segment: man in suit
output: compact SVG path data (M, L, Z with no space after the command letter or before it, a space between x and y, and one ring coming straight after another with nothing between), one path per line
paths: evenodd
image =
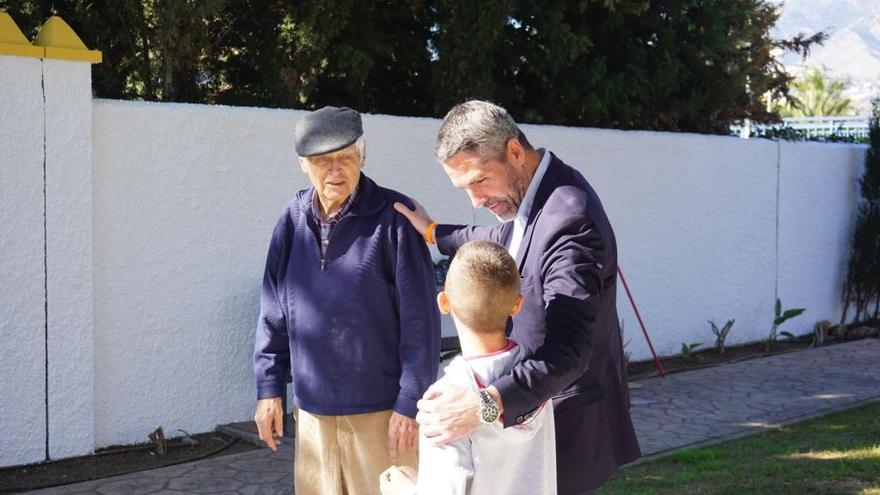
M434 152L454 186L466 191L475 208L486 207L504 223L493 226L437 225L418 204L414 211L399 203L395 206L429 242L435 242L442 253L451 255L468 240L489 239L505 246L516 260L522 278L523 308L507 327L511 338L529 350L532 356L513 368L511 372L476 393L451 386L432 385L418 404L421 432L441 445L462 437L501 415L506 428L525 422L541 403L552 398L555 413L559 494L591 494L621 466L641 456L629 413L629 398L616 305L617 257L615 236L598 197L584 177L547 150L533 148L506 110L488 102L470 100L453 108L445 117L439 131Z

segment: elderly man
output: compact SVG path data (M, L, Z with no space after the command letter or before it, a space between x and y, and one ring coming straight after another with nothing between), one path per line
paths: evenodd
M414 211L400 204L394 206L445 254L452 254L467 241L484 238L505 245L515 258L522 277L523 306L509 328L511 338L532 352L532 356L514 367L512 371L476 393L451 386L432 386L419 404L418 420L423 434L442 444L451 442L502 415L505 428L526 422L540 404L553 397L556 435L558 494L588 494L610 477L620 465L636 459L640 454L629 412L629 401L616 306L617 260L615 236L598 197L582 175L545 149L534 149L506 111L488 102L468 101L453 108L442 121L434 152L452 183L468 194L475 208L485 207L505 223L493 226L436 225L422 208Z
M416 402L436 378L439 358L440 330L433 265L422 237L392 208L395 202L409 203L405 196L377 185L362 173L366 157L360 113L347 108L324 107L304 117L296 126L295 143L301 166L314 187L299 192L283 210L272 235L264 275L254 361L258 399L255 416L261 438L273 451L282 432L282 399L289 370L293 378L293 401L296 407L295 488L296 494L379 494L376 477L392 463L416 467Z

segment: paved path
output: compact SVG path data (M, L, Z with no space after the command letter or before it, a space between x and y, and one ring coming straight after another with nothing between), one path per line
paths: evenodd
M639 381L631 392L632 414L643 454L651 455L693 444L733 437L760 431L775 425L794 421L880 398L880 340L873 338L805 351L796 352L671 375L664 379L654 378Z
M715 441L763 430L775 424L789 422L880 398L880 340L869 339L844 344L670 375L666 379L653 378L637 382L632 391L633 417L643 451L646 455L657 454L691 444ZM189 494L206 493L233 495L292 494L292 449L289 443L275 454L266 449L106 479L33 492L46 495L100 494L105 495Z

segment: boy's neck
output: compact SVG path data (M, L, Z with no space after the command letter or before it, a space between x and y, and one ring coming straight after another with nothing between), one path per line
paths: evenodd
M463 357L468 358L478 357L503 350L508 344L508 340L503 329L497 332L485 333L477 333L468 328L459 327L458 335Z

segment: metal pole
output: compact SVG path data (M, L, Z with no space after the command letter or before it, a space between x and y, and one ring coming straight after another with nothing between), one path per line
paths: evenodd
M629 288L620 266L619 265L617 270L623 284L632 307L648 344L654 360L655 365L661 377L665 377L665 373L662 365L655 351L651 340L641 317L638 309Z

